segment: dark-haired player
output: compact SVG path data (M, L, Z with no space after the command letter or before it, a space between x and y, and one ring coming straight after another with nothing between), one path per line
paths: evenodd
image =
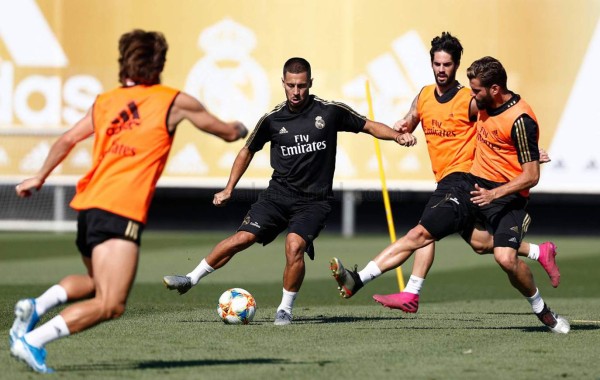
M330 267L343 296L349 298L368 282L405 262L416 249L426 246L455 232L465 231L477 221L482 221L493 236L493 252L495 260L506 273L510 282L528 301L539 320L553 332L567 334L570 329L569 321L550 310L541 297L529 268L517 255L517 251L527 231L531 220L526 210L530 188L536 185L539 179L539 131L537 119L530 106L516 94L508 90L506 72L499 61L491 57L485 57L472 63L467 72L478 113L475 155L469 173L460 173L453 186L447 189L444 197L433 207L427 208L419 224L380 253L360 272L345 269L338 258L331 259Z
M469 171L473 162L476 130L474 126L478 111L470 91L456 80L456 74L460 64L463 48L458 38L444 31L440 36L436 36L431 42L430 57L435 83L424 87L415 98L407 115L396 123L394 128L400 131L413 132L420 123L426 139L433 172L437 185L426 206L424 213L428 212L445 198L447 193L460 179L461 174ZM403 292L385 295L374 295L374 299L385 306L411 313L417 312L419 304L419 294L428 272L434 262L434 243L416 251L412 273ZM519 254L539 261L550 277L554 287L558 286L559 272L555 262L556 246L549 241L539 245L523 242L519 249ZM467 228L461 235L478 253L493 253L493 239L490 233L481 226ZM541 163L548 160L546 154L542 151ZM370 276L368 272L360 275Z
M274 325L286 325L292 323L292 308L303 281L305 273L304 252L314 259L313 243L325 225L326 219L331 210L332 186L335 166L338 132L363 132L384 140L394 140L401 145L413 146L416 141L411 134L402 134L383 124L366 119L344 104L324 100L310 94L313 80L310 65L305 59L296 57L288 60L283 67L282 85L286 95L286 101L261 118L234 162L226 188L215 195L213 203L217 206L225 205L230 198L236 185L248 167L255 153L263 148L266 143L270 143L270 158L273 174L268 187L251 207L236 233L217 244L193 271L184 276L180 275L166 276L162 279L168 289L176 289L181 295L197 284L200 279L226 264L234 255L257 242L266 245L272 241L282 232L287 230L285 245L286 263L283 274L283 295L275 317Z

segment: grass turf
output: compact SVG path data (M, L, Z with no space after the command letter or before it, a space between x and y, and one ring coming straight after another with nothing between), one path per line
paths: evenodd
M600 261L597 238L553 237L559 248L558 260L562 274L562 283L558 289L552 288L546 275L538 264L528 261L544 298L550 306L571 321L572 332L564 337L549 333L532 314L529 305L511 286L491 255L479 256L472 253L459 238L448 238L438 244L436 261L422 291L419 313L411 315L383 308L371 299L372 294L397 292L396 274L391 271L368 285L351 300L340 299L328 269L328 258L339 255L347 266L357 263L361 268L389 242L387 236L364 236L348 239L326 234L317 240L317 260L307 262L307 275L294 309L294 325L281 327L272 324L281 295L281 279L284 262L283 241L279 239L267 247L255 246L239 254L225 267L207 278L183 297L167 290L160 284L163 274L188 273L225 234L166 233L147 231L144 236L140 266L125 316L80 334L48 344L48 364L57 370L61 378L123 379L186 378L216 379L241 377L250 379L282 377L290 379L410 377L427 379L534 378L600 378L600 282L596 277ZM13 319L12 308L18 298L35 296L67 274L82 272L82 266L74 250L72 234L0 233L0 325L7 341L0 351L1 378L35 377L26 367L9 356L7 334ZM234 286L248 289L257 298L258 308L254 322L247 326L226 326L216 318L216 301L223 290ZM410 272L410 260L404 267L405 279ZM530 237L531 241L542 242L547 237ZM51 311L42 322L56 314Z

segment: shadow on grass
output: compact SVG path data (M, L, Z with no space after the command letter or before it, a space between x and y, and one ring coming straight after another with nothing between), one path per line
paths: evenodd
M288 359L266 358L255 358L253 359L243 359L221 360L210 359L202 360L158 360L137 362L131 361L119 363L112 362L102 363L91 363L62 366L56 369L59 371L112 371L129 370L150 369L163 369L191 367L222 366L220 365L261 365L266 364L271 365L294 364L307 364L301 362L286 360ZM322 365L329 364L325 360L316 364Z
M443 320L450 323L443 326L410 326L404 325L396 327L384 327L380 326L366 327L362 326L356 328L365 330L378 329L383 329L424 330L519 330L525 332L549 332L545 326L533 326L529 327L517 326L452 326L452 322L468 322L483 323L483 319L466 315L460 316L452 316L442 313L432 313L428 315L411 315L398 311L398 314L388 317L369 317L341 316L331 317L319 316L311 318L300 318L294 320L294 324L327 324L363 322L391 321L394 320L412 322L416 320L427 321L434 321ZM577 322L573 321L571 324L571 331L591 331L600 330L600 325L595 322ZM509 312L505 313L493 312L483 312L476 315L518 316L527 315L531 315L531 313L523 312Z
M318 324L341 323L347 323L371 321L387 321L392 320L397 318L381 317L375 317L353 316L337 316L331 317L319 316L314 317L298 318L294 318L294 323L303 324Z

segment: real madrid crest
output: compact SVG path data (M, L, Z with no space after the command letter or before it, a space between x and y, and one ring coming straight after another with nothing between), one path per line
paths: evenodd
M315 127L319 129L323 129L325 126L325 122L321 116L317 116L315 119Z

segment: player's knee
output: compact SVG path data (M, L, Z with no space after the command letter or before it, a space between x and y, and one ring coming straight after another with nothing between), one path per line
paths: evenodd
M406 235L406 239L416 246L423 246L421 245L428 241L433 241L431 234L421 225L417 225L417 226L411 229Z
M116 319L120 317L125 313L126 307L125 303L116 303L112 304L109 304L104 307L102 312L102 316L104 320L107 320Z
M297 256L303 254L305 244L302 243L297 241L290 241L286 242L286 251L289 255L293 256Z
M239 251L244 249L256 242L256 235L244 231L240 231L231 237L231 242L235 249Z
M480 255L484 254L491 253L490 249L486 246L478 242L471 242L471 246L474 252Z
M517 264L517 260L516 256L508 255L501 255L495 254L495 259L496 261L505 272L513 272L516 270Z

